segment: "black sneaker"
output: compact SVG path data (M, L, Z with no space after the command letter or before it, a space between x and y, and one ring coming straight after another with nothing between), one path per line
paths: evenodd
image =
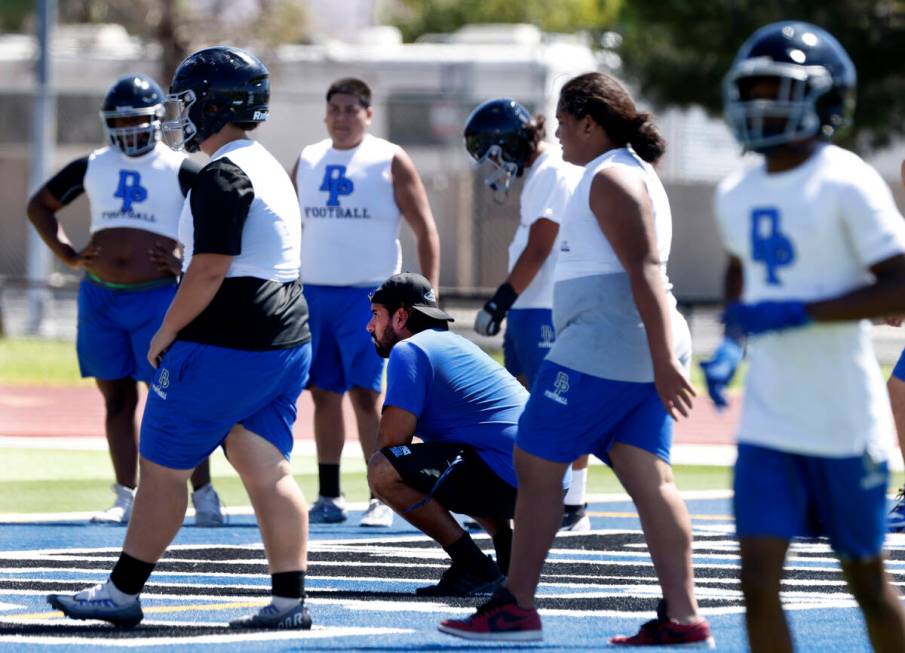
M590 519L586 512L587 508L587 504L581 505L565 505L561 525L558 531L586 532L591 530L591 524Z
M487 560L489 564L483 570L467 569L454 563L444 572L437 584L416 589L415 595L426 597L462 597L493 594L503 583L505 579L492 559L488 555Z

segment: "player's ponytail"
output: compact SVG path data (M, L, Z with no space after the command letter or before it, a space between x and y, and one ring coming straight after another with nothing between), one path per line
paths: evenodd
M564 85L560 93L559 106L569 114L577 118L589 116L604 129L609 139L618 147L624 147L628 145L643 159L651 163L656 163L665 151L665 142L648 112L637 112L634 102L626 88L615 78L604 73L595 72L581 75L572 79Z
M665 152L666 144L659 130L653 121L651 114L646 112L638 112L633 121L635 132L628 141L634 151L644 160L652 163L658 161Z

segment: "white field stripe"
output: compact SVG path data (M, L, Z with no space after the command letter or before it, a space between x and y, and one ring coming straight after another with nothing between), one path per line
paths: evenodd
M17 604L0 602L0 611L4 611L17 610L27 607L19 604Z
M282 631L247 633L232 631L224 634L177 637L149 637L119 638L107 640L94 637L29 637L0 635L0 642L38 644L52 646L65 646L82 645L96 647L158 647L184 645L223 644L234 644L238 642L251 642L294 640L300 644L307 640L340 637L355 637L385 635L409 635L417 632L409 629L370 627L321 627L315 626L309 631ZM143 623L150 625L158 623L153 621L147 621ZM54 625L59 625L59 621L53 621ZM171 622L163 622L166 626Z

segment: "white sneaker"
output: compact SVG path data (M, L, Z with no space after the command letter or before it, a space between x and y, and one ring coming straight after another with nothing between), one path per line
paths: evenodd
M345 507L345 500L344 496L336 497L330 497L318 496L318 498L309 510L309 522L312 524L332 524L345 522L347 519L347 513Z
M367 508L360 521L360 526L365 527L391 527L394 519L394 513L392 509L378 499L375 498L370 500Z
M192 503L195 509L195 525L201 527L214 527L223 525L226 522L219 497L210 482L192 493Z
M114 523L123 524L128 523L131 516L134 500L136 490L114 483L111 487L116 496L114 504L106 510L93 516L90 521L93 523Z

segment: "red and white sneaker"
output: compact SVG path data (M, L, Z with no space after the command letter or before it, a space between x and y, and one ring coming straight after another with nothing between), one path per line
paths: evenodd
M500 641L542 641L542 631L540 617L535 608L525 609L518 606L515 598L506 588L500 588L487 603L480 606L474 614L463 620L445 620L437 627L441 632L466 639Z
M610 644L618 646L668 646L684 645L690 648L704 648L711 649L715 648L715 641L711 633L708 622L703 619L693 624L682 624L668 618L665 600L661 599L658 605L657 614L657 619L646 622L634 636L616 636L609 639Z

